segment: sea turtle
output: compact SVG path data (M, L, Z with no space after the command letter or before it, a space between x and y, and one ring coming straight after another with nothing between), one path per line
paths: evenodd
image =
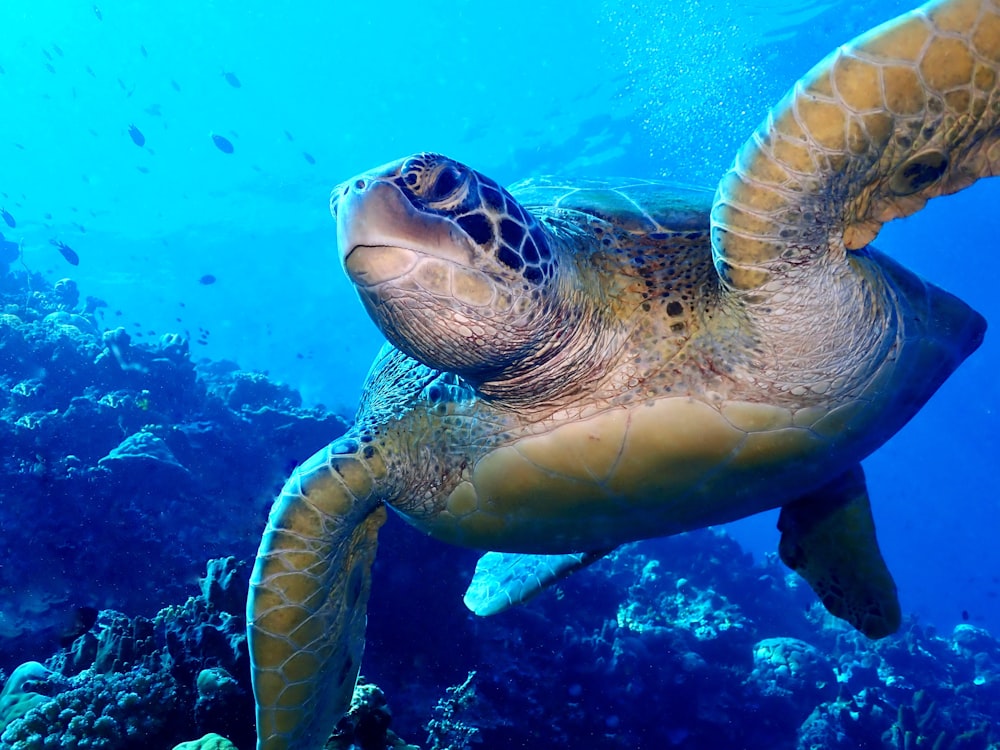
M780 506L780 555L810 583L827 609L874 639L893 633L901 621L895 586L879 553L860 462L904 425L980 342L986 322L962 301L923 280L868 245L885 221L915 212L934 196L955 192L1000 169L1000 0L946 0L925 5L837 49L797 83L744 145L713 195L647 181L525 181L509 189L453 159L427 152L390 163L338 185L331 196L341 260L364 305L388 340L370 370L354 426L295 470L274 504L252 576L247 614L260 750L318 749L349 704L360 664L377 531L391 506L411 524L440 540L485 550L465 601L483 615L517 603L627 541L693 530Z

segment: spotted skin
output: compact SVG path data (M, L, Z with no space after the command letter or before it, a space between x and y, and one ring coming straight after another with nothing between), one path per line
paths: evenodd
M899 626L896 590L879 554L859 463L903 426L982 340L986 322L968 306L867 245L882 223L995 172L1000 24L995 0L947 0L930 4L848 44L809 73L772 112L711 196L649 182L529 181L505 191L483 175L443 155L422 154L379 167L337 187L332 197L342 263L368 312L390 342L374 362L352 430L298 469L275 504L259 551L247 607L260 750L316 750L348 706L360 659L376 534L388 505L414 526L446 542L495 551L477 572L484 612L514 604L622 542L684 531L782 507L781 557L807 580L830 611L875 638Z

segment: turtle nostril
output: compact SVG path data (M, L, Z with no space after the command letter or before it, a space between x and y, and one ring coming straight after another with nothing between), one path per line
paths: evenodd
M365 189L367 184L365 180L360 178L355 181L354 186L355 190L361 191Z

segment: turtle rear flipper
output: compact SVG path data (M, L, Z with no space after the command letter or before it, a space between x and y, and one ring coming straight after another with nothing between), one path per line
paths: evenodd
M937 0L872 30L832 53L804 76L778 104L738 153L733 166L719 184L713 214L713 252L717 270L727 286L746 291L766 286L777 269L799 266L823 255L862 248L874 239L884 222L917 212L932 197L954 193L1000 170L1000 4L995 0Z
M486 616L499 613L511 607L525 602L545 589L574 572L591 564L615 549L609 548L591 552L560 555L535 555L511 553L489 552L482 556L477 564L474 576L464 596L464 602L471 611L480 616Z
M376 552L378 530L387 514L375 497L376 467L359 456L337 452L350 441L343 441L316 454L293 473L271 511L252 574L248 603L248 639L253 687L257 705L258 750L303 750L321 747L350 704L364 648L367 605L370 591L370 568Z
M830 613L846 621L870 638L882 638L895 632L900 627L901 615L895 584L879 551L862 466L857 466L815 491L783 507L778 522L780 534L779 552L781 559L807 581Z

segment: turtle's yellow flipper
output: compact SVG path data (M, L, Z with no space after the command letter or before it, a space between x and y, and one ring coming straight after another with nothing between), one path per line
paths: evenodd
M846 251L867 246L885 222L917 212L928 199L961 190L982 177L996 175L1000 167L1000 0L936 0L862 35L825 58L794 86L740 150L731 169L720 182L712 217L713 252L720 275L731 288L749 290L764 287L778 269L810 262L816 256L833 253L845 258Z
M248 634L254 693L257 705L258 750L319 750L338 721L349 707L363 652L371 566L377 546L376 536L386 512L373 493L381 471L376 457L368 461L355 454L345 453L338 448L357 448L351 441L340 441L316 454L293 473L271 511L252 575L248 604Z
M783 561L807 581L830 613L845 620L871 639L893 634L900 627L901 613L894 582L879 551L863 471L859 465L819 489L783 507L777 524L781 534L779 553Z

